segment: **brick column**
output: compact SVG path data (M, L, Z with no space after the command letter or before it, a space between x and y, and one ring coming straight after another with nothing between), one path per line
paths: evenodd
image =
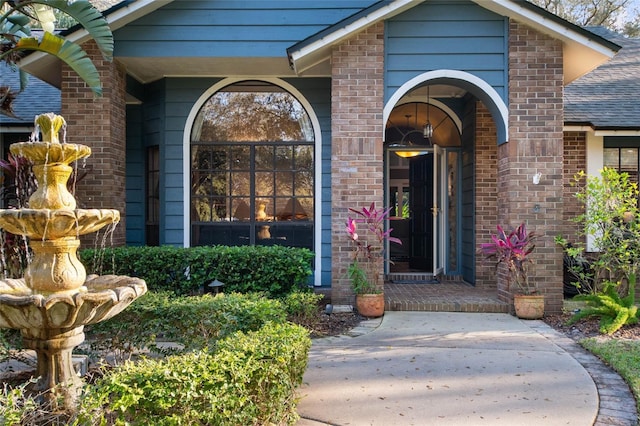
M577 200L576 195L580 189L580 186L574 184L574 178L579 171L586 171L587 166L586 159L586 132L568 132L564 134L564 154L563 169L564 191L563 195L564 203L564 209L563 216L565 229L561 233L571 242L577 242L580 228L581 227L571 220L584 213L583 205ZM580 182L584 184L584 180Z
M86 161L85 169L80 168L80 172L86 171L87 175L77 185L76 196L79 208L101 208L116 209L120 211L122 219L112 238L107 241L107 245L123 245L125 241L126 196L125 191L125 147L126 143L125 124L125 70L114 62L105 61L94 42L84 43L83 48L87 51L100 73L103 96L97 99L74 71L63 64L61 92L62 96L62 115L66 118L68 129L67 142L88 145L92 150L92 154ZM82 247L90 247L95 240L94 234L83 238Z
M546 297L546 313L557 313L561 311L563 299L562 290L562 250L554 244L554 239L563 229L563 89L562 46L561 42L511 20L509 38L509 142L498 147L498 222L509 226L515 226L525 221L528 228L539 235L534 254L531 278ZM498 296L509 301L512 295L506 290L506 276L500 275L498 279ZM539 185L533 185L532 176L541 171L542 177Z
M481 242L489 241L491 233L495 232L498 214L497 189L496 185L497 179L497 132L494 120L486 106L478 101L475 110L475 185L475 220L477 240ZM494 263L486 261L481 255L476 255L476 288L496 290L495 270Z
M384 196L382 135L383 131L383 68L384 58L383 23L378 23L335 48L332 54L332 142L331 165L332 201L332 303L337 304L352 304L354 297L346 273L353 248L345 231L349 208L368 206L373 202L382 208Z

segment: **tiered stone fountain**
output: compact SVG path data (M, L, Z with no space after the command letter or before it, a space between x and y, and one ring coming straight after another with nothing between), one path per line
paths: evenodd
M100 209L76 209L76 199L67 189L67 182L73 170L70 164L91 154L90 147L59 142L59 133L66 126L63 117L49 113L36 117L36 136L39 130L43 136L42 141L26 142L11 145L10 150L15 156L23 156L31 160L39 186L29 200L29 208L0 210L0 227L11 233L29 236L33 258L25 273L25 278L0 280L0 327L20 330L26 347L37 352L37 382L34 389L55 409L73 409L83 383L74 370L72 362L72 350L84 341L83 325L96 323L116 315L146 291L146 283L141 279L124 276L92 276L87 279L86 270L77 257L80 235L95 232L108 225L114 225L121 219L118 210Z

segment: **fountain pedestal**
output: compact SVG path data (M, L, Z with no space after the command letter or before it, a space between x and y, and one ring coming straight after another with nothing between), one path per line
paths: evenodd
M73 349L84 341L83 325L69 330L43 329L34 334L32 329L22 329L23 342L26 348L34 350L37 355L37 369L36 374L39 379L32 388L37 395L41 395L46 406L61 406L67 408L74 407L80 390L83 384L82 380L78 377L73 365L72 354Z
M34 162L33 170L40 185L29 199L29 209L0 210L0 227L11 233L29 237L33 256L32 263L28 266L23 279L0 279L0 327L20 329L25 346L37 352L37 368L38 380L34 388L48 409L73 411L83 383L74 370L72 359L72 350L84 341L84 325L106 320L119 313L133 301L146 292L146 283L141 279L124 276L94 276L87 278L85 269L78 259L79 236L96 231L106 226L117 224L120 218L118 210L100 209L85 210L76 208L76 200L66 187L72 170L70 163L90 155L91 149L82 145L60 143L58 134L65 126L64 118L50 113L36 117L36 135L38 127L43 133L43 142L24 142L11 145L10 150L15 156L23 156Z

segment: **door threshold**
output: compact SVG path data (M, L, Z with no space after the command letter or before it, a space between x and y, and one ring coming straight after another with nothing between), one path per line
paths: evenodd
M400 273L389 273L385 280L391 283L402 284L435 284L440 283L439 277L430 272L404 272Z

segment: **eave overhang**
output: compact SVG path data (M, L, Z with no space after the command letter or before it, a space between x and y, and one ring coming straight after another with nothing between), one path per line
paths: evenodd
M616 44L585 29L567 21L530 2L522 0L517 1L511 0L471 0L479 5L500 15L509 17L551 37L563 41L563 58L564 80L565 85L596 68L614 56L621 47Z
M126 0L103 12L112 32L143 16L144 16L172 2L174 0L140 0L134 1ZM57 57L40 52L34 52L21 59L19 63L20 68L30 74L58 88L61 86L61 71L62 63ZM60 33L67 39L77 44L81 44L90 39L89 33L85 29L80 27L76 28L75 27Z

